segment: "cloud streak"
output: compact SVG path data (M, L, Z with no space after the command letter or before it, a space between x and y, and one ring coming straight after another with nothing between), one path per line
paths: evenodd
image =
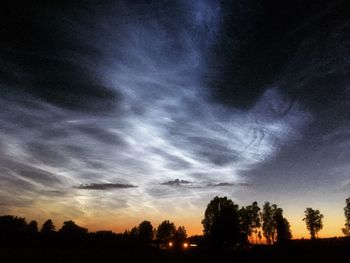
M113 183L93 183L89 184L83 184L73 187L77 189L92 190L109 190L118 189L133 188L137 187L137 186L129 184Z

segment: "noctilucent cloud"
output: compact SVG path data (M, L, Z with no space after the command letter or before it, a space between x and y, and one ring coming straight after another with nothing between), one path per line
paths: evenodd
M350 22L345 1L275 1L241 0L223 1L187 1L85 1L79 5L68 1L24 3L13 1L1 3L0 82L0 214L14 214L41 221L50 217L58 224L67 219L72 219L91 230L102 229L125 230L147 218L156 226L164 218L186 226L190 234L201 234L201 222L207 203L216 195L227 196L240 205L246 205L257 200L261 206L265 200L282 206L286 217L291 223L294 237L308 236L302 217L306 207L318 208L325 216L323 236L341 235L344 201L350 190L349 164L350 148L349 105Z

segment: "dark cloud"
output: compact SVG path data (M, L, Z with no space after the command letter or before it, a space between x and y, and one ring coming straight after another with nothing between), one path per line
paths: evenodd
M93 183L89 184L82 184L78 186L74 186L74 188L78 189L91 190L107 190L120 189L133 188L137 187L137 186L129 184L115 183Z
M20 9L16 3L2 3L0 22L3 26L1 30L2 40L0 44L1 63L7 67L0 67L2 92L9 93L17 91L20 97L28 94L55 105L69 109L93 113L108 112L117 106L121 96L105 83L91 66L96 67L96 63L82 63L81 57L97 60L96 54L91 52L92 48L76 41L76 36L65 33L65 23L59 15L57 7L38 2L34 5L23 4Z
M172 186L178 187L181 186L186 186L191 185L192 182L186 180L174 179L176 180L169 181L162 183L161 184L161 185Z
M227 187L242 186L247 187L252 185L248 183L234 183L224 182L220 182L222 183L208 184L208 187Z
M214 77L209 82L216 100L224 104L240 108L251 108L268 87L280 82L279 88L293 99L305 102L307 106L320 108L342 94L347 73L342 68L347 64L339 52L346 56L348 52L347 43L349 38L337 30L347 24L349 20L347 15L348 6L346 1L303 1L250 1L240 0L221 2L223 24L219 34L219 41L213 51L208 74ZM288 73L288 80L284 81L287 67L292 73ZM327 97L331 93L332 99ZM316 68L323 69L319 72Z

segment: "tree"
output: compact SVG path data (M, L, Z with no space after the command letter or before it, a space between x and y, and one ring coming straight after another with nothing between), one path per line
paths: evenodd
M31 221L30 221L27 227L28 232L31 233L38 233L38 225L37 221L33 220Z
M324 216L320 212L319 210L315 210L311 208L306 208L305 212L305 218L302 220L306 222L307 229L308 229L310 233L311 239L316 239L314 238L318 237L318 232L323 228L323 224L322 220Z
M205 213L204 218L202 222L204 229L204 235L208 237L212 241L215 246L230 245L240 243L242 243L242 235L240 227L240 221L239 216L238 205L234 204L231 200L226 197L220 197L216 196L213 200L211 200L207 206Z
M276 242L280 243L284 243L292 238L291 230L290 229L290 225L287 219L283 217L283 211L281 208L277 208L275 211L274 216L274 227L276 230Z
M50 219L48 219L48 220L44 222L41 229L41 233L51 233L55 231L55 227L52 220Z
M175 240L179 241L177 242L182 242L187 238L187 234L186 230L184 226L179 226L175 233L175 237L174 235Z
M137 238L139 235L139 231L138 227L134 226L136 227L133 227L130 231L130 233L129 233L132 238Z
M260 209L257 202L255 201L250 205L246 207L242 207L239 211L240 219L241 230L246 239L248 239L248 237L251 237L253 233L257 233L257 229L261 227L260 213Z
M140 223L138 229L138 236L141 241L148 242L152 240L153 238L153 227L150 221L144 221Z
M0 241L1 239L8 240L14 240L23 235L27 230L27 224L24 218L14 216L10 215L6 215L4 216L0 216Z
M263 222L262 226L263 234L268 244L272 244L274 241L275 231L273 215L274 215L274 210L278 207L275 205L270 205L270 203L269 202L265 202L263 206L262 218Z
M157 229L157 233L156 235L158 239L167 240L174 237L175 231L176 233L176 228L174 224L175 223L170 222L169 220L165 220L159 225Z
M88 231L87 229L77 225L74 221L70 220L71 221L65 221L63 224L63 225L59 231L59 233L66 235L74 235L78 236L79 235L83 235L88 233Z
M349 236L350 236L350 197L345 200L346 202L346 206L344 208L345 222L345 226L342 230L344 234L344 235Z
M290 229L290 225L287 219L283 217L283 209L278 207L276 204L270 204L269 202L265 202L263 209L262 215L263 223L262 227L263 233L268 244L274 244L275 242L282 243L292 238L291 230Z

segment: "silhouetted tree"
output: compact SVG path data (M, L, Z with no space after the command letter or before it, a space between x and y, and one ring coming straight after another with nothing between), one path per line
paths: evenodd
M283 217L283 210L280 208L276 208L274 212L273 218L274 222L274 227L276 230L276 239L275 237L276 242L280 243L284 243L292 238L291 230L290 229L290 225L287 219Z
M12 216L13 215L6 215L0 217L0 239L6 240L6 241L18 239L20 237L27 231L27 224L24 218Z
M150 221L144 221L140 223L138 229L138 236L140 240L144 242L148 242L152 240L153 238L153 227Z
M263 207L262 218L263 222L262 226L263 234L268 244L273 244L276 242L283 243L292 238L291 230L290 229L290 225L287 219L283 217L283 209L278 207L276 204L271 204L266 201Z
M74 221L70 220L71 221L65 221L62 226L60 230L58 232L62 234L73 235L81 235L89 233L87 229L77 225Z
M58 231L59 237L62 243L62 245L67 246L78 246L82 245L84 241L86 241L88 230L85 228L78 225L74 222L74 221L70 220L64 222L60 230Z
M276 205L272 205L268 202L265 202L263 206L262 216L263 222L262 226L263 234L268 244L273 244L274 242L275 232L274 215L274 211L277 207Z
M48 219L48 220L44 222L41 229L41 233L51 233L55 231L55 227L52 220L50 219Z
M184 226L179 226L175 233L175 238L178 242L182 242L187 238L187 234L186 230Z
M208 237L212 241L215 246L230 245L235 245L243 241L242 234L240 229L240 225L238 205L234 204L231 200L226 197L220 197L216 196L207 206L204 218L202 222L204 229L204 235Z
M33 220L31 221L30 221L27 227L28 232L31 233L38 233L38 225L37 221Z
M311 208L306 208L305 212L305 218L302 220L306 222L307 229L309 230L311 237L311 239L316 239L314 238L318 237L318 232L323 228L323 224L322 220L324 216L321 214L319 210L315 210Z
M158 239L166 240L174 237L176 230L174 223L170 222L169 220L165 220L158 226L157 231L157 235L156 235Z
M134 226L136 227L133 227L130 231L130 233L129 233L132 238L137 238L139 235L139 231L138 227Z
M344 234L344 235L349 236L350 236L350 197L345 200L346 202L346 206L344 208L345 222L345 226L342 230Z
M255 201L250 205L246 207L242 207L239 211L240 216L240 220L241 230L245 237L251 237L253 233L257 233L257 229L261 227L260 213L260 209L257 202Z

